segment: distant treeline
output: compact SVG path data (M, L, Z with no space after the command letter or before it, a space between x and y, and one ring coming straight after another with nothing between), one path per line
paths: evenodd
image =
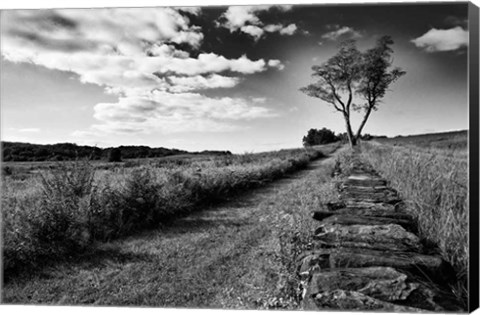
M342 133L336 134L331 130L326 128L318 129L313 128L308 131L307 135L303 137L302 141L304 146L309 146L326 144L338 141L347 142L348 140L347 133ZM361 140L370 140L374 138L386 138L386 136L374 136L369 134L365 134L360 137Z
M228 155L232 153L228 151L213 151L191 152L175 149L169 149L161 147L157 148L151 148L147 146L122 146L114 148L101 148L90 146L80 146L73 143L64 143L44 145L15 142L2 142L2 155L3 161L64 161L88 158L92 160L109 160L112 150L119 150L122 159L149 158L161 157L184 154L198 154L221 155Z

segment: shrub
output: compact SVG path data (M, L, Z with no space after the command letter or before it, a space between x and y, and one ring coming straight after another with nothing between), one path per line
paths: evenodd
M111 162L121 162L121 150L118 148L112 148L109 152L108 161Z
M334 132L326 128L323 128L319 130L311 128L308 132L306 136L304 136L302 141L304 146L308 146L326 144L338 141L338 139L335 135Z
M38 187L22 197L9 194L2 196L3 217L4 239L4 267L6 271L22 265L34 265L40 260L47 258L54 258L64 254L82 250L92 241L90 233L89 219L92 211L96 209L94 199L97 195L93 183L94 169L88 162L77 162L73 168L62 165L51 172L46 174L41 174Z

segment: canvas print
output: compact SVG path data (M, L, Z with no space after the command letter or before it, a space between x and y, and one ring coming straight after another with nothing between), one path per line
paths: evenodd
M14 304L277 310L416 312L464 312L469 310L469 249L469 106L470 10L479 10L468 2L442 3L263 5L1 10L1 116L2 304Z

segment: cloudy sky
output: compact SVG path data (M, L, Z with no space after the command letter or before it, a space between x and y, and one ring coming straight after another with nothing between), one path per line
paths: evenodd
M373 113L363 132L390 136L463 129L468 129L467 69L468 13L466 4L441 4L350 5L288 5L97 9L30 10L10 10L1 12L1 140L40 143L71 142L98 146L139 145L174 147L189 150L218 149L241 153L299 147L308 129L326 127L338 132L344 132L344 121L331 106L301 93L298 89L314 81L311 75L311 66L320 64L335 54L339 40L356 39L360 50L370 48L379 36L390 35L394 38L394 63L408 73L392 86L377 112ZM354 117L354 128L358 125L359 117Z

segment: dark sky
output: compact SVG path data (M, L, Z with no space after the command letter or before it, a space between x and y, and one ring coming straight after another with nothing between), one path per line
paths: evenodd
M192 150L209 149L227 149L236 152L266 150L300 146L302 137L308 129L326 127L338 132L344 132L342 118L326 104L299 92L299 88L312 82L310 67L325 61L336 53L339 40L355 38L361 51L371 47L381 35L391 35L394 40L394 65L402 67L408 73L392 86L377 112L373 114L364 131L373 134L398 135L462 129L468 129L467 66L468 11L466 3L435 4L351 5L302 5L255 8L206 7L199 10L160 11L153 14L151 10L124 11L104 10L2 11L2 140L48 143L66 141L104 146L126 144L175 147ZM360 118L354 117L354 126Z

